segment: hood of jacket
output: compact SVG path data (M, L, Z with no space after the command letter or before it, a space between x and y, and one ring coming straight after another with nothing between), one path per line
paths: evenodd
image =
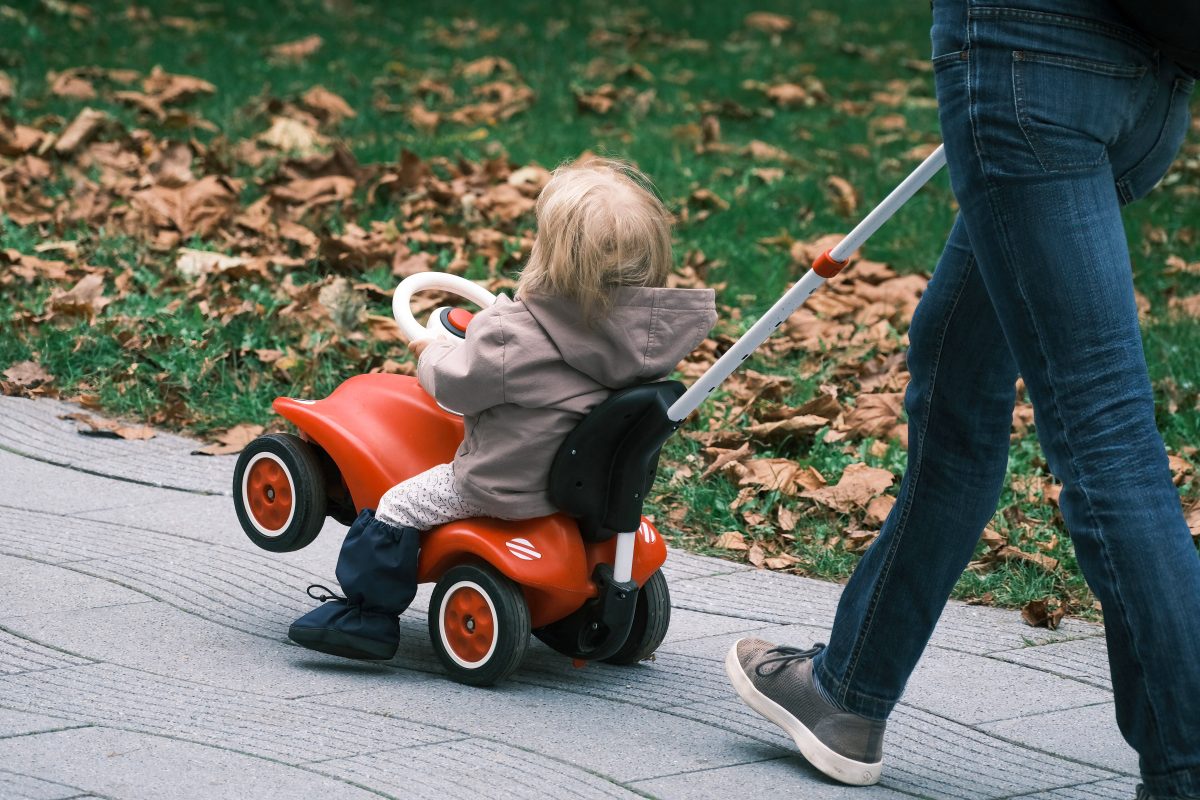
M587 328L582 321L583 315L577 305L562 298L533 294L523 295L520 300L557 348L567 364L604 386L614 389L658 379L668 374L707 334L716 321L715 292L711 289L623 287L617 289L610 312Z

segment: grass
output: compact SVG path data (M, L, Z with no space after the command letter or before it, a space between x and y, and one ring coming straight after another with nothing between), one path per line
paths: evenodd
M748 325L798 273L786 242L849 229L857 215L839 213L824 191L826 177L848 179L868 207L911 170L910 148L938 140L931 76L919 66L928 53L928 11L918 5L867 0L739 3L591 2L556 4L515 0L394 4L329 0L185 3L160 0L144 4L145 19L115 2L95 2L84 19L58 0L0 6L0 66L15 82L15 96L0 110L20 122L52 128L86 104L47 94L47 72L88 65L186 73L211 81L219 90L185 107L219 129L150 127L158 134L201 141L215 160L226 159L230 144L265 131L274 99L292 99L317 83L340 93L358 113L337 130L361 163L396 161L401 151L479 160L505 153L513 163L552 165L588 150L628 157L650 173L673 208L690 212L677 232L677 256L703 251L725 303L741 310L736 325ZM91 394L114 413L170 424L186 406L186 426L201 434L246 421L269 423L271 399L279 394L325 394L347 377L398 357L394 346L362 338L345 347L332 347L328 333L278 325L279 295L252 281L231 290L255 309L215 326L169 280L173 258L115 230L23 227L0 218L0 248L27 253L48 238L81 240L90 263L130 273L135 291L110 305L94 324L14 325L0 337L0 366L31 358L47 366L61 388ZM1164 274L1167 255L1200 260L1198 197L1167 188L1128 210L1126 218L1138 289L1152 302L1144 333L1164 436L1172 452L1186 452L1200 434L1200 327L1167 313L1167 298L1200 292L1200 276ZM1086 611L1091 604L1056 510L1008 491L993 525L1026 547L1059 539L1048 552L1063 562L1053 575L1028 565L1006 564L984 574L966 573L955 594L1012 606L1053 593ZM420 99L413 87L424 77L446 82L462 98L473 88L457 67L485 55L509 59L537 96L532 108L497 124L443 125L434 136L415 127L402 110ZM670 482L679 465L703 467L696 443L680 437L669 444L653 510L680 545L711 553L715 534L746 527L728 508L738 491L726 480ZM932 270L955 208L944 175L935 179L869 246L868 255L904 273ZM745 531L750 539L775 542L800 559L799 571L838 580L850 574L858 555L829 545L854 520L814 514L787 541L769 526ZM853 447L792 444L759 453L794 458L833 478L855 460L901 472L905 453L894 442L879 456L869 440ZM40 313L53 287L37 283L0 292L0 321ZM761 89L785 81L821 86L829 99L799 110L772 107ZM608 115L581 113L575 96L608 82L646 100L622 102ZM396 218L398 202L359 199L326 227ZM749 11L773 11L796 17L799 30L775 38L742 25ZM1046 467L1034 439L1013 445L1011 476L1045 475ZM273 58L270 47L317 33L325 40L316 55L296 63ZM695 152L704 114L717 113L729 155ZM759 162L737 152L754 139L785 149L794 157L790 163ZM229 161L233 175L246 179L245 203L258 198L273 164L255 169ZM700 220L690 192L703 187L730 205ZM828 363L793 387L791 400L806 401L837 363ZM132 108L90 100L130 128L147 125ZM320 279L330 268L318 258L289 273L298 284ZM264 348L297 354L291 368L274 368L254 354ZM750 368L795 376L800 362L755 359ZM354 277L386 287L391 279L387 267L373 267ZM782 178L767 185L754 169L783 166ZM881 123L897 113L906 123L896 134ZM769 494L754 501L764 513L781 499ZM388 314L386 299L371 297L371 313ZM1008 522L1012 508L1028 521L1023 527ZM219 250L221 242L197 240L191 246ZM487 272L478 260L469 275ZM72 192L65 179L55 191Z

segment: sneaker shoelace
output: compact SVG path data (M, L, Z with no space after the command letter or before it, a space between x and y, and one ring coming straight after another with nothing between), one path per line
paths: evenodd
M346 601L347 598L336 594L326 586L318 584L312 584L307 587L306 592L309 597L320 602L324 602L330 600L335 600ZM313 593L314 588L324 593L319 596Z
M761 660L755 668L756 673L761 677L766 677L779 671L793 664L812 659L826 647L825 643L819 643L808 649L786 646L778 646L766 651L766 655L778 654L772 657ZM774 669L767 671L765 667L775 664L779 665Z

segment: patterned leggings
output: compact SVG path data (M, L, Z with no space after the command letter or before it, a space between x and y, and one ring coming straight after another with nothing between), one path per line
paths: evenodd
M397 527L409 527L421 530L427 530L452 521L479 516L489 516L487 512L462 498L455 490L452 464L447 463L432 468L398 484L386 492L380 500L375 518Z

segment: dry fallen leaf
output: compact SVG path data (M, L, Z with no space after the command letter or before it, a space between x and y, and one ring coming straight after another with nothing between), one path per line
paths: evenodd
M61 132L54 146L55 151L61 155L68 155L76 150L96 133L107 117L104 112L87 107L81 110L68 126Z
M864 523L872 525L877 527L882 525L891 511L895 503L895 498L891 496L881 495L871 499L866 508L866 512L864 518Z
M356 117L357 115L353 108L339 95L317 84L301 96L301 101L307 108L323 117L330 124L335 125L343 119Z
M751 424L746 430L754 440L769 443L777 443L789 438L808 436L829 425L829 420L822 416L807 414L800 414L780 421Z
M1173 477L1173 481L1176 486L1181 486L1188 481L1195 471L1194 465L1186 459L1175 454L1168 454L1169 466Z
M291 60L302 60L317 52L323 46L323 37L316 35L311 35L301 39L277 45L271 48L271 53L280 58Z
M59 316L92 318L113 300L103 296L104 282L104 274L95 271L83 277L69 290L56 289L47 301L46 306L45 319Z
M1185 519L1194 540L1200 543L1200 501L1193 501L1190 505L1184 508Z
M904 396L902 392L863 394L858 396L855 407L846 414L841 428L863 438L875 438L886 437L898 422L902 409Z
M803 492L801 496L811 499L836 511L849 514L855 507L865 508L872 498L883 493L894 481L894 475L887 470L868 466L861 463L855 463L847 467L836 485Z
M749 546L745 543L744 538L742 533L735 531L729 531L721 534L713 544L715 548L730 550L748 550Z
M193 451L192 454L213 455L227 455L239 453L251 442L264 432L263 426L252 424L239 424L225 431L214 434L215 442Z
M1054 598L1049 597L1030 601L1023 606L1021 610L1022 619L1029 625L1035 627L1045 627L1051 630L1056 630L1065 615L1065 608Z
M745 16L743 21L745 26L752 29L771 34L780 34L790 30L796 25L792 18L784 15L767 12L753 12Z
M843 216L853 215L857 211L858 197L857 192L847 180L838 176L830 176L826 181L826 186L830 193L834 209Z
M272 121L271 127L258 137L257 141L264 145L286 153L293 153L302 159L318 154L329 145L329 140L314 128L297 119L277 115Z
M144 440L152 438L156 435L154 430L148 426L136 425L125 425L117 421L101 418L96 418L81 412L60 415L59 419L73 420L78 423L77 432L83 435L119 438L130 440Z
M784 83L769 87L766 91L767 98L774 104L784 108L789 108L804 105L809 98L807 91L800 85L793 83Z
M53 376L38 363L31 361L22 361L12 365L3 373L6 378L21 387L32 388L54 380Z
M990 550L995 551L1007 545L1007 539L993 529L989 527L984 529L981 539Z
M781 554L765 558L764 564L768 569L777 570L785 569L796 564L802 563L801 559L788 553Z
M990 555L990 559L1005 561L1026 561L1035 565L1048 572L1054 572L1060 563L1057 559L1038 553L1030 553L1010 545L1004 545Z

